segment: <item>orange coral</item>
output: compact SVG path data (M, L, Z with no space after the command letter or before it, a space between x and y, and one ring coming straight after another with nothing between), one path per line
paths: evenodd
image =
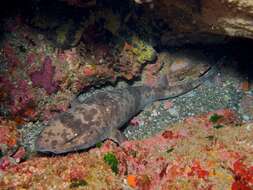
M134 188L137 186L137 177L134 175L128 175L127 177L127 181L129 185L130 186Z

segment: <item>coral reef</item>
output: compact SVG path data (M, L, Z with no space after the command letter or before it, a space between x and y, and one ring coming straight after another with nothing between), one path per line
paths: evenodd
M218 111L195 117L188 118L183 122L175 124L159 134L147 139L135 141L128 141L124 143L119 147L110 141L106 141L102 146L92 149L88 152L80 154L76 153L65 156L51 157L36 157L17 165L6 168L1 178L0 184L1 188L31 188L36 187L39 183L45 190L51 187L64 188L69 188L73 186L84 186L88 189L98 189L103 186L109 189L121 189L127 186L139 189L171 189L175 188L186 189L221 189L223 188L236 190L241 189L251 189L253 185L251 146L252 132L252 124L242 124L233 111L229 110L218 110ZM216 124L225 126L221 128L214 128ZM112 172L117 167L118 175ZM46 179L48 183L43 183Z
M18 163L25 157L26 153L25 149L20 145L21 138L21 134L17 130L16 125L17 127L18 123L13 121L7 120L0 118L0 171L3 170L12 165L16 165Z
M146 61L150 62L154 61L156 57L156 53L153 47L148 44L140 39L136 37L133 37L131 41L132 42L131 44L127 49L131 51L136 57L137 55L137 61L142 64L143 63L148 62Z
M20 175L13 181L11 175L3 175L6 177L1 185L1 189L6 187L11 188L37 188L39 183L42 189L49 189L54 187L62 189L70 189L77 186L81 187L84 186L89 189L101 189L107 187L110 189L119 189L121 181L117 179L109 166L100 158L95 154L86 155L82 154L74 154L66 157L58 158L46 158L48 157L40 158L33 158L31 163L28 165L24 163L13 168L12 173L13 174L18 172ZM42 181L37 184L33 183L34 180L42 180L44 177L47 183L41 183ZM11 183L6 186L4 184L8 181L12 181ZM28 176L24 182L24 176Z
M114 84L122 80L130 82L137 78L143 79L138 84L156 86L165 75L171 84L201 76L209 67L208 63L192 58L193 52L173 55L162 49L169 46L182 46L186 44L204 44L223 43L228 40L227 36L236 37L252 38L252 0L212 0L208 1L182 0L178 1L168 0L124 0L120 1L72 0L44 1L37 0L12 10L8 15L7 10L1 11L1 30L4 34L0 36L0 154L0 189L33 189L39 187L43 189L71 189L75 188L86 189L179 189L217 189L248 190L253 189L252 156L253 123L242 123L234 112L228 109L224 109L198 116L188 118L182 122L174 124L164 131L152 137L141 140L126 141L120 146L109 140L98 144L87 152L77 153L54 157L36 154L27 159L29 146L34 146L34 139L43 126L41 121L48 120L58 113L67 110L71 101L82 91L87 92L93 87L99 87L109 83ZM146 117L134 117L129 126L137 130L126 129L129 138L150 136L166 125L166 120L175 121L204 111L227 107L242 113L242 120L247 121L253 118L251 81L247 79L240 86L230 78L217 77L213 85L217 85L216 91L206 85L199 94L195 92L182 98L181 107L177 106L177 101L170 100L164 101L158 109L145 112ZM26 134L22 139L19 130ZM195 111L188 111L191 106ZM194 96L200 96L195 99L190 99ZM147 129L152 125L152 130Z
M38 15L28 19L28 24L24 22L25 18L7 19L5 21L6 30L13 32L7 33L3 39L0 58L2 63L1 70L0 87L4 90L1 94L1 115L3 115L27 121L39 119L49 119L57 112L66 110L70 102L76 94L94 85L100 85L109 82L114 83L119 78L124 78L129 80L139 76L144 65L155 60L156 56L156 52L152 46L148 43L139 38L135 37L128 43L131 48L127 49L125 45L127 41L124 36L119 38L116 34L118 29L114 28L116 23L109 23L101 26L96 24L103 18L107 18L105 14L100 11L98 11L95 21L92 16L83 24L78 28L72 26L76 24L75 20L67 22L65 25L61 22L57 23L58 18L45 18L41 15L44 11L39 11ZM60 42L64 47L77 46L74 48L62 50L57 48ZM70 41L68 36L71 34L77 35L76 42ZM112 9L108 8L108 15L113 17ZM37 18L43 17L45 20L39 21ZM56 28L56 35L51 31ZM83 40L80 42L81 36Z
M6 154L12 150L10 149L15 149L17 145L19 140L20 140L20 134L17 130L16 127L17 123L13 121L5 120L2 118L0 118L0 139L1 149L0 149L2 154Z
M13 86L10 92L11 102L11 112L15 115L19 113L28 111L30 104L31 106L34 98L32 94L32 91L27 82L28 81L22 80L18 81L17 80L17 85ZM33 115L31 114L32 115L27 115L28 117ZM26 114L25 112L24 114Z

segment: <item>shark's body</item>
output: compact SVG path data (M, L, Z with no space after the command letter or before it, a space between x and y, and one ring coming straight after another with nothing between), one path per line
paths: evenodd
M36 142L36 149L40 152L49 152L57 154L80 150L89 148L106 139L111 139L120 142L124 139L119 130L122 126L143 109L147 105L155 101L165 99L176 97L186 93L197 87L212 76L214 69L212 69L198 79L191 82L170 87L163 85L154 88L147 86L137 86L107 91L99 92L87 98L83 102L75 103L70 110L59 115L51 121L47 127L46 126L39 136Z

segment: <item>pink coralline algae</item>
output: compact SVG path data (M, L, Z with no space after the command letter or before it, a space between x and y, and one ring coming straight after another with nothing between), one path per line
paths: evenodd
M0 116L0 151L2 155L0 157L0 172L8 167L18 163L23 159L26 153L24 147L19 147L19 143L22 137L21 133L17 130L17 122L9 120L4 119Z
M17 56L16 55L15 51L12 46L8 43L5 43L3 50L4 50L4 54L7 59L10 66L12 67L16 66L20 64L20 62Z
M136 126L136 127L142 124L144 122L142 120L137 118L138 117L134 117L130 122L130 123L132 126Z
M20 147L14 155L10 156L7 155L3 156L0 160L0 172L1 170L3 171L9 167L13 166L17 164L22 160L23 160L26 154L26 152L24 148L25 147Z
M11 111L13 114L17 114L18 112L23 111L31 104L32 104L33 100L34 96L33 98L32 92L27 83L25 80L21 80L11 89L10 93L11 101Z
M35 62L36 56L36 54L32 52L28 54L27 57L27 61L26 59L27 64L31 65Z
M3 93L8 93L10 89L12 86L12 85L10 81L7 77L3 76L0 76L0 88L2 92L1 91L1 95Z
M168 129L147 139L126 141L119 146L112 141L108 140L102 143L101 147L98 146L84 153L53 157L41 157L37 155L31 159L18 164L16 162L24 160L24 155L25 151L22 148L13 155L11 160L4 156L0 164L0 169L3 175L0 179L0 189L19 189L25 187L35 187L45 185L40 189L66 189L67 186L72 187L73 182L85 182L87 189L101 189L100 187L107 189L121 189L128 188L127 184L122 184L122 180L134 189L143 190L155 190L159 189L164 190L176 189L213 190L220 189L243 190L252 190L253 186L253 181L252 150L249 143L253 139L252 127L252 123L240 125L240 119L238 122L236 113L228 109L224 109L191 118L181 122L169 127ZM113 154L116 158L118 162L118 175L112 174L111 167L103 160L104 156L109 153ZM218 129L212 127L207 130L201 127L210 121L210 116L215 114L223 116L219 121L224 127ZM98 181L95 176L101 176ZM16 161L11 163L12 159ZM115 184L112 188L113 181Z
M53 81L54 69L55 69L52 65L52 61L49 56L48 56L44 59L42 68L40 71L36 71L31 74L31 79L34 85L39 87L44 88L49 95L57 91L58 90L58 86L56 82Z

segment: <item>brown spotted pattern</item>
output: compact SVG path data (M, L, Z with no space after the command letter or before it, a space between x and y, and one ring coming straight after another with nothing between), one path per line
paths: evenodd
M86 149L93 146L97 143L109 138L116 140L119 136L117 130L139 112L147 105L157 100L171 98L181 95L197 87L212 75L208 74L192 82L171 87L158 86L157 88L153 88L146 86L141 86L131 87L96 93L85 99L82 103L74 105L69 111L61 114L53 120L51 122L41 133L36 142L36 149L41 152L64 153L82 149Z

